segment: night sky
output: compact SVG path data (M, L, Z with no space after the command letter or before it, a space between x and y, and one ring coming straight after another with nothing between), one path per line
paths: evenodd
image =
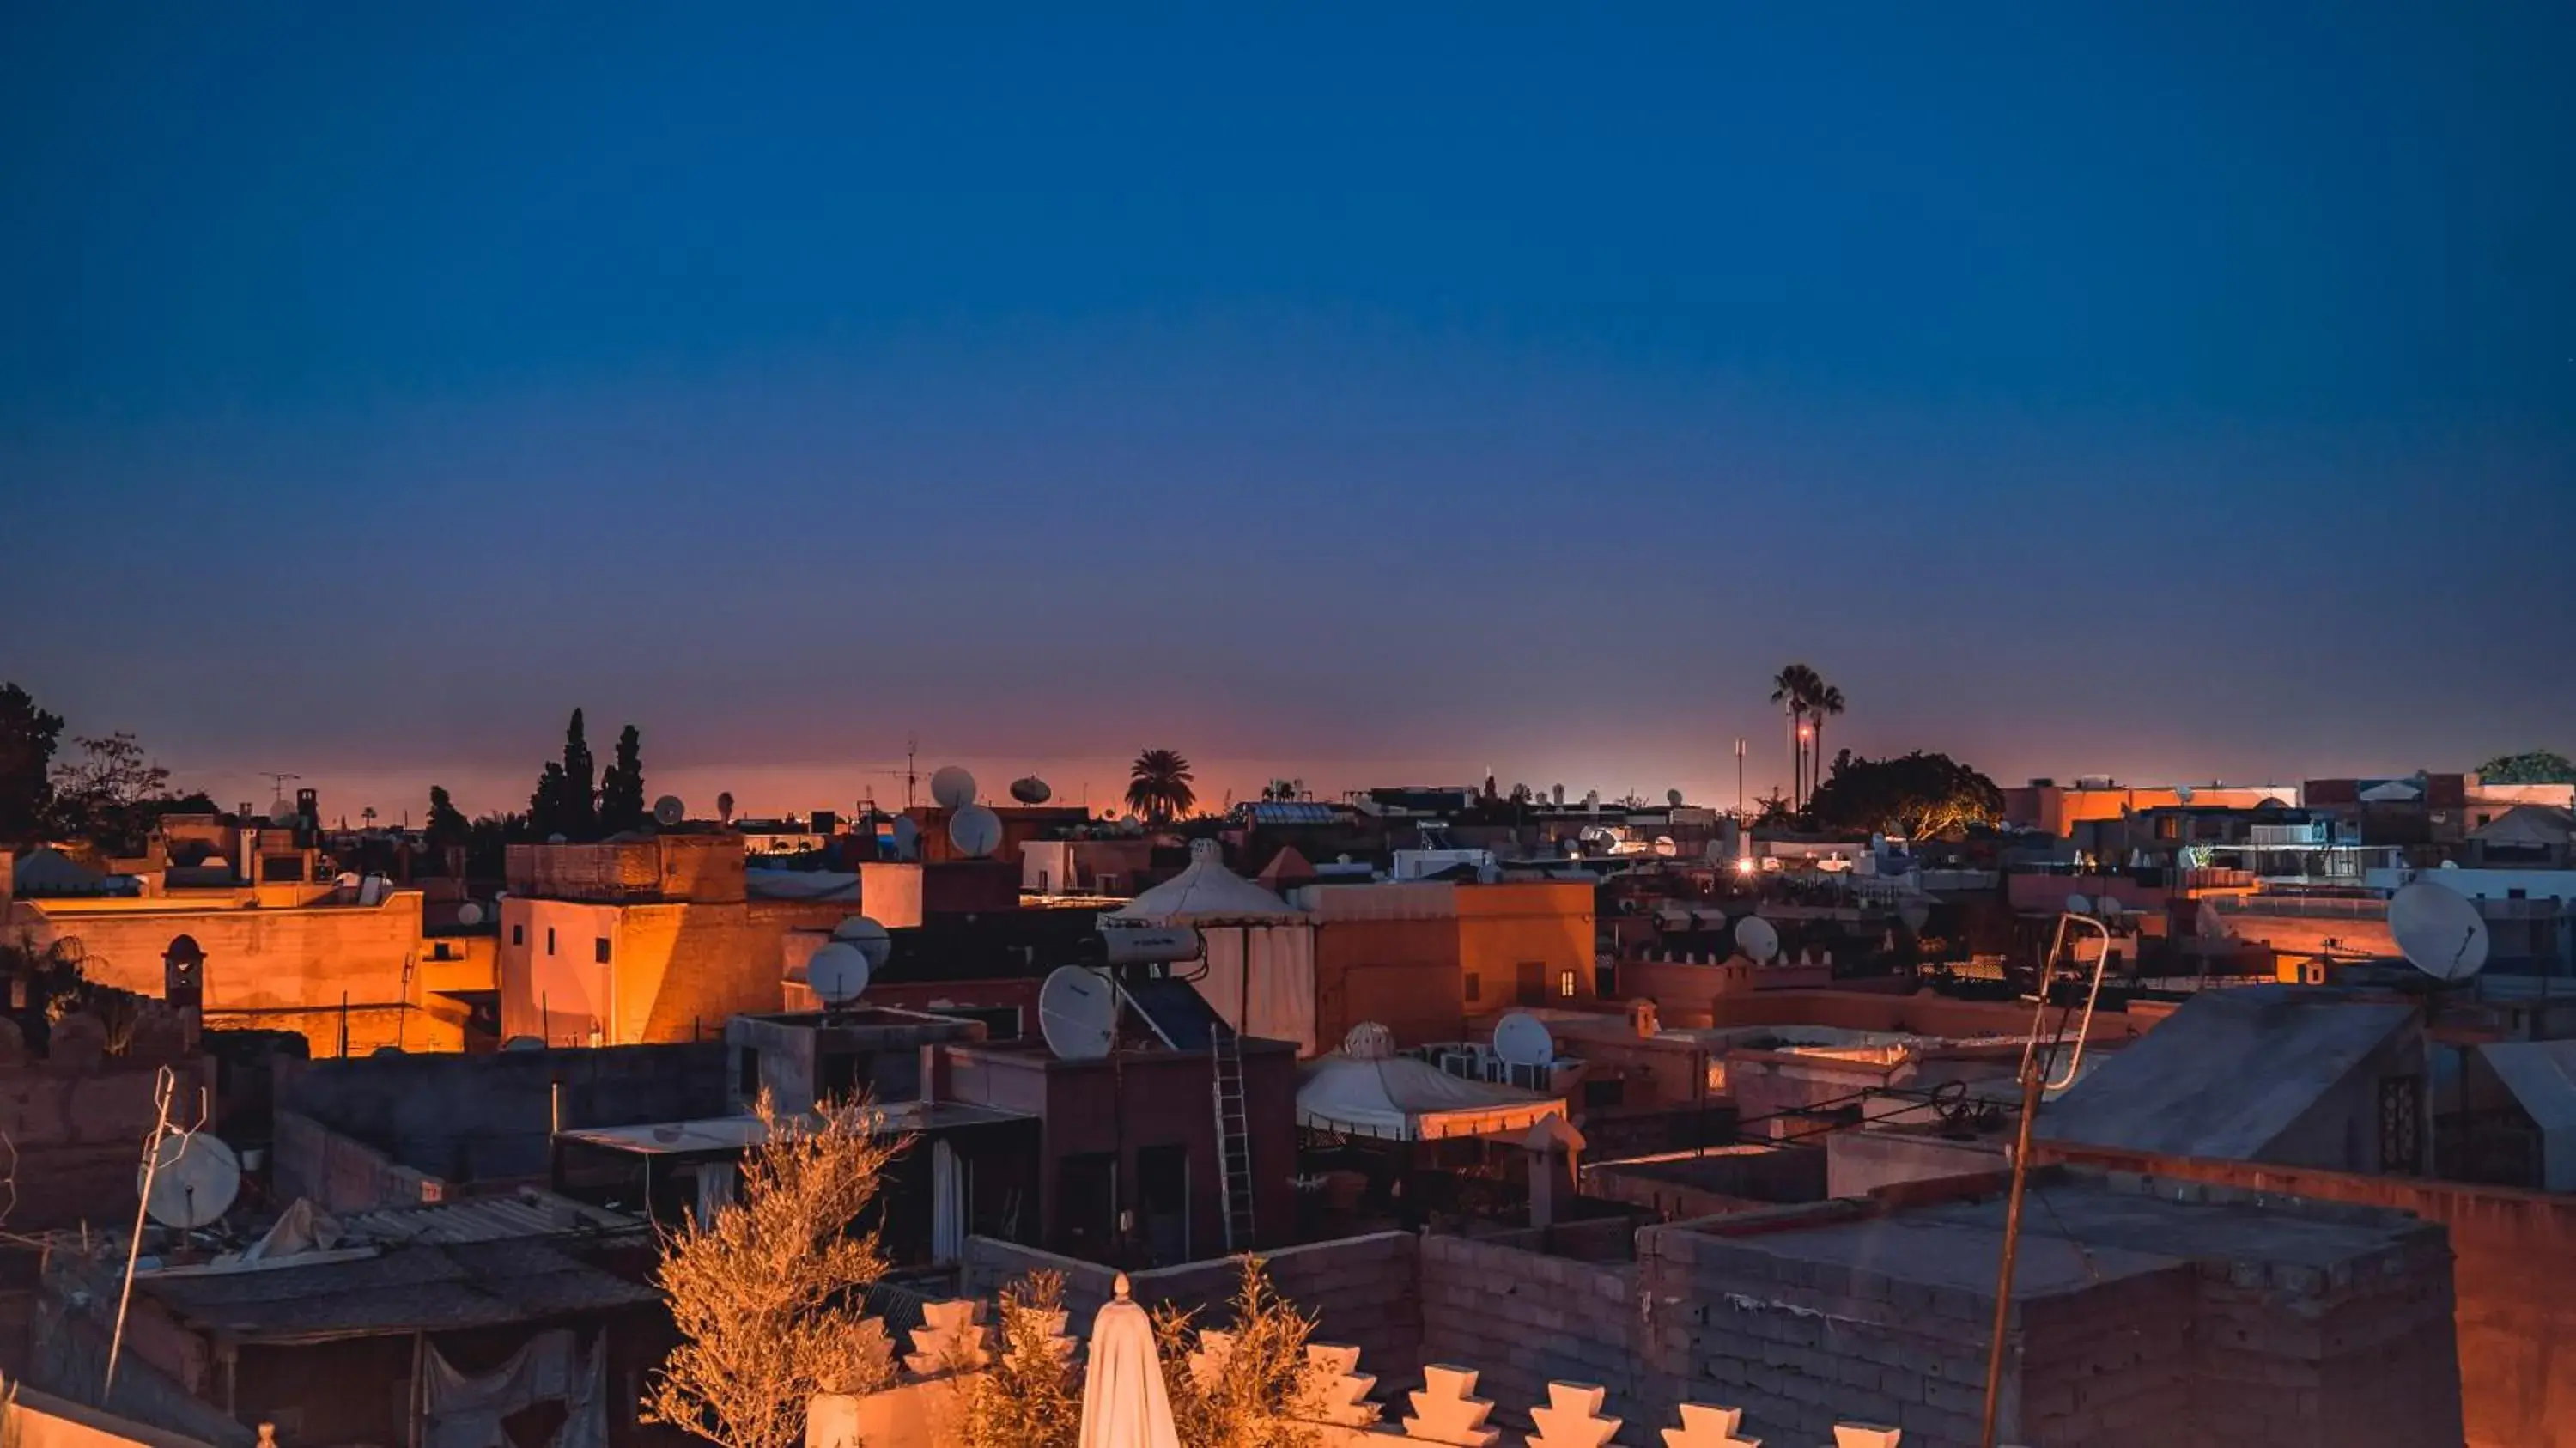
M1850 696L1828 747L1948 750L2010 783L2036 773L2208 779L2469 767L2493 752L2576 744L2569 566L2576 539L2576 5L1683 6L1610 18L1573 5L992 10L932 29L908 7L524 7L457 7L25 4L0 16L0 667L86 733L125 727L225 802L268 797L257 770L301 772L331 813L412 811L434 778L472 809L518 806L570 707L644 726L650 786L764 811L850 803L917 731L924 755L1107 800L1139 746L1183 749L1211 802L1287 773L1318 787L1479 777L1733 799L1732 738L1752 738L1756 792L1784 773L1768 675L1802 658Z

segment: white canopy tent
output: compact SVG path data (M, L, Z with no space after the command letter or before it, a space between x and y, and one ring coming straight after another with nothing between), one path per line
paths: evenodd
M1316 1052L1313 919L1270 891L1228 870L1214 841L1197 841L1192 844L1192 862L1182 873L1102 917L1103 927L1163 926L1196 928L1204 948L1199 965L1175 965L1174 974L1188 976L1215 1013L1244 1035L1297 1042L1301 1057Z
M1500 1084L1472 1081L1449 1074L1421 1060L1394 1055L1386 1028L1366 1023L1353 1028L1342 1049L1305 1066L1297 1098L1298 1121L1302 1127L1389 1140L1414 1141L1520 1132L1546 1118L1566 1116L1564 1099Z

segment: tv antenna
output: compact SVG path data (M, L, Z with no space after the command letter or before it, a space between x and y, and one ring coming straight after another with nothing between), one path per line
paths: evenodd
M265 771L260 773L262 777L269 777L272 781L272 802L284 802L286 797L284 787L287 781L297 781L303 778L299 773Z
M920 778L917 768L918 735L907 735L906 743L905 764L901 769L882 767L864 768L860 772L867 775L901 778L904 783L904 809L908 811L915 807L917 790ZM873 807L873 794L872 789L866 800Z
M1996 1448L2005 1340L2013 1307L2011 1292L2028 1178L2034 1125L2046 1092L2063 1090L2078 1078L2095 1008L2111 954L2111 933L2100 920L2070 911L2059 914L2049 950L2040 970L2034 1019L2018 1073L2022 1094L1996 1291L1996 1307L1985 1377L1981 1448ZM2056 1058L2063 1045L2071 1008L2060 1013L2054 1032L2047 1029L2051 977L2065 949L2070 928L2095 932L2100 945L2065 1073L2056 1074Z

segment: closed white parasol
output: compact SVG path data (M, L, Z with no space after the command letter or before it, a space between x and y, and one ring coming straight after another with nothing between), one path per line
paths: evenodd
M1131 1300L1129 1278L1122 1272L1115 1279L1114 1296L1096 1315L1090 1340L1079 1441L1080 1448L1178 1448L1177 1435L1148 1313Z

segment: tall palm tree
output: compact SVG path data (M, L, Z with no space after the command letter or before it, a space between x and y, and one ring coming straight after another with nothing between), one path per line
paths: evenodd
M1825 719L1845 713L1845 698L1839 687L1824 683L1819 677L1817 689L1810 699L1808 707L1811 722L1809 778L1813 784L1821 784L1823 773L1823 736Z
M1793 774L1790 796L1793 807L1804 798L1805 768L1805 751L1802 733L1816 697L1826 686L1817 671L1804 663L1792 663L1781 668L1774 678L1771 701L1784 707L1787 715L1787 735L1792 761Z
M1131 781L1126 792L1126 802L1136 812L1155 824L1166 824L1190 811L1196 802L1191 769L1188 760L1173 749L1149 748L1140 753L1131 768Z

